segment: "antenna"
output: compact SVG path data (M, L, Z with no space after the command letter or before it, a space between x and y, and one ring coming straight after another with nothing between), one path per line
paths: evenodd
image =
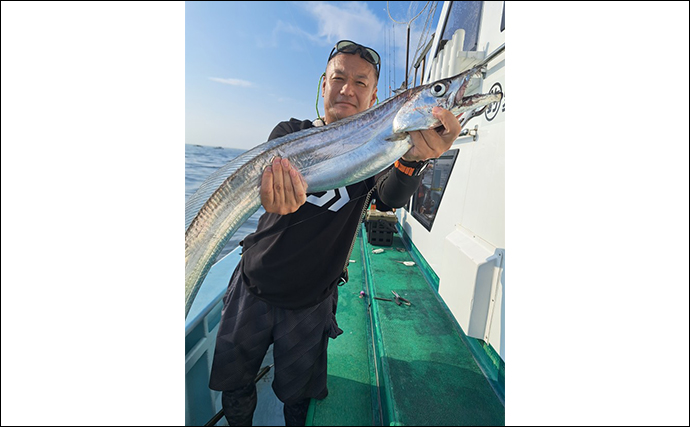
M389 98L392 94L392 88L393 82L391 78L391 74L394 67L391 67L391 47L392 43L391 38L391 27L387 28L388 40L388 79L387 84L388 82Z
M384 76L385 88L387 88L388 92L388 97L390 97L390 51L389 46L390 38L388 32L388 28L385 28L384 34L385 44L386 66L386 70Z
M396 41L395 26L392 26L392 31L393 35L392 40L392 46L393 54L392 52L393 62L393 79L392 84L393 88L395 86L396 78L396 66L395 62L396 56Z
M408 21L404 22L398 21L393 18L390 13L390 8L389 1L387 1L387 8L386 8L389 18L394 22L400 24L406 24L407 30L407 39L406 56L405 73L405 77L404 88L407 89L408 85L408 79L409 71L408 73L409 63L409 48L410 30L410 26L413 21L419 17L429 4L430 3L428 0L418 14ZM395 32L393 42L395 43ZM394 56L394 65L395 63L395 54ZM410 3L410 11L412 5ZM395 74L395 68L394 71Z
M426 18L415 52L412 56L412 60L416 62L410 66L408 73L411 74L413 68L418 67L421 60L421 58L417 56L424 51L424 47L427 46L427 39L429 38L429 33L433 19L436 13L437 6L439 2L437 1L432 2L428 12ZM424 65L420 77L420 84L424 83ZM416 85L416 77L417 73L415 70L415 81L412 86ZM430 37L433 39L433 33ZM423 55L426 56L426 51Z

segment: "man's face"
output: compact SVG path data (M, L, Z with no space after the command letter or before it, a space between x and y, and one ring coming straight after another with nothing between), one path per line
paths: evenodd
M325 115L326 123L329 124L367 109L375 104L377 89L377 83L374 66L356 54L345 54L341 53L332 58L327 67L326 76L322 85L322 93L324 97Z

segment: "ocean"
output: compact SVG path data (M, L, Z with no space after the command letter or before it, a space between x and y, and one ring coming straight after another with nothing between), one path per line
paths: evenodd
M185 144L185 201L197 190L207 177L234 158L247 150L240 149L194 145ZM265 211L261 206L258 211L245 222L230 239L217 258L216 261L220 259L237 247L240 241L249 234L254 232L257 227L259 218Z

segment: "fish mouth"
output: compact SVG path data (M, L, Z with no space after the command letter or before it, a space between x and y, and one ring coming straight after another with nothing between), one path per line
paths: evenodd
M462 84L460 86L457 90L454 97L452 97L454 106L458 107L462 105L464 96L468 85L469 84L469 80L468 78L468 83Z
M452 99L454 99L454 106L458 106L462 105L466 90L470 83L471 79L475 76L481 71L481 67L475 67L471 72L467 74L467 75L460 84L460 86L457 91L455 95Z
M462 105L465 89L466 88L462 87L457 90L457 91L454 97L453 96L454 101L453 103L455 107Z

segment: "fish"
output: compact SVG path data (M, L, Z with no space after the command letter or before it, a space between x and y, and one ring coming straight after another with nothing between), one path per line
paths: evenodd
M445 108L457 116L464 113L474 118L477 109L501 101L502 93L475 94L465 98L464 93L473 79L478 77L482 66L475 66L465 72L424 85L411 88L371 108L328 125L301 130L263 143L232 160L208 177L185 204L185 319L203 281L220 251L236 231L260 206L260 187L262 173L275 157L286 158L302 175L311 194L346 186L369 178L389 167L412 147L409 131L436 128L442 124L430 113L435 106Z

